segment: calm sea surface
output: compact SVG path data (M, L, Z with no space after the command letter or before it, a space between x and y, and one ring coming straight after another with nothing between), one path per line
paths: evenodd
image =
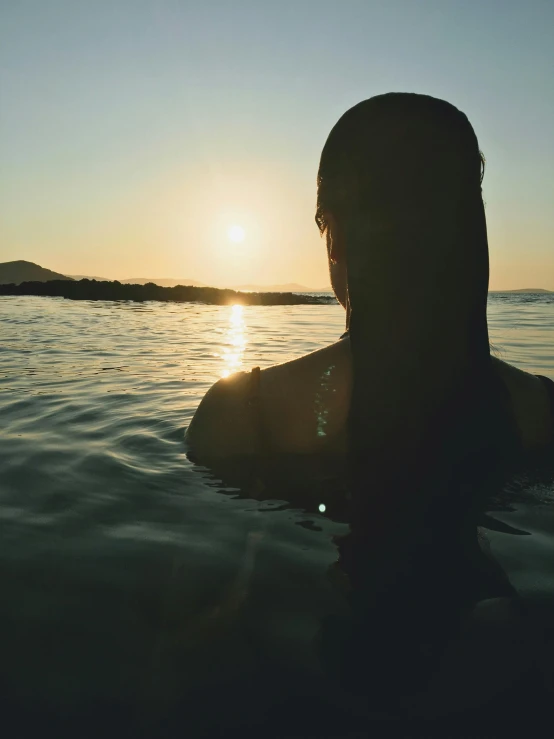
M337 557L332 537L345 529L322 515L242 498L187 459L183 434L203 394L214 381L237 370L283 362L336 340L343 330L344 314L338 305L275 307L216 307L192 304L80 302L31 297L0 297L0 562L2 585L0 689L14 702L36 701L59 715L105 702L178 701L210 685L213 703L205 715L218 711L227 685L241 686L230 710L255 717L267 702L283 700L288 688L277 677L260 688L254 677L262 664L274 675L287 674L317 692L317 661L313 645L322 618L343 608L341 599L327 578L327 570ZM554 483L545 476L522 485L503 508L490 513L503 529L486 531L493 551L520 592L530 595L554 595ZM497 295L489 297L489 323L492 343L499 357L529 371L554 377L554 295Z

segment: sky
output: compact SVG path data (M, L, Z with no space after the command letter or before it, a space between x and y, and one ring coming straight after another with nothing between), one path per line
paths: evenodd
M554 42L554 2L548 0L108 0L22 0L0 3L0 261L25 259L62 273L125 277L187 277L212 285L297 282L317 288L328 285L325 249L314 222L316 173L321 149L330 129L345 110L361 100L386 91L416 91L444 98L463 110L472 122L488 162L484 185L491 257L491 289L554 288ZM227 234L232 225L244 228L244 241L235 244Z

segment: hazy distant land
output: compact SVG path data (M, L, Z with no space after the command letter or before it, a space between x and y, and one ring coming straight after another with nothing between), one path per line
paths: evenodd
M135 284L144 285L150 283L165 287L173 287L179 285L201 287L209 287L203 283L187 278L180 278L176 279L168 278L127 278L118 281L123 284ZM100 281L114 281L109 278L96 276L80 275L71 275L72 279L79 280L84 279Z
M25 295L59 297L76 300L103 300L154 301L197 302L216 305L240 304L245 305L279 305L324 304L335 302L333 296L310 295L291 293L266 292L262 293L237 291L207 287L184 286L164 287L149 283L145 285L125 284L117 281L105 282L82 280L51 280L43 282L37 281L14 284L0 284L0 296L20 296Z
M66 276L24 260L0 263L0 295L39 295L90 300L129 300L138 301L153 300L187 302L202 302L212 304L226 304L233 302L249 305L268 305L313 304L335 302L333 297L299 294L329 292L329 287L318 290L296 283L263 286L252 284L223 288L210 287L188 278L175 279L167 278L129 278L119 281L76 275ZM490 293L553 293L543 288L523 288L514 290L501 291L495 290Z
M101 282L110 282L115 281L110 278L94 275L64 275L44 268L34 263L23 260L0 263L0 284L19 284L23 282L37 281L44 282L58 279L63 280L95 280ZM233 285L226 286L222 289L251 292L330 292L330 287L317 289L296 283L287 283L285 284L259 285L255 284ZM117 280L122 284L130 284L145 285L151 283L164 287L186 286L203 287L214 287L190 278L156 278L136 277Z
M226 289L249 292L327 292L331 290L330 286L323 288L317 289L297 283L288 283L284 284L274 284L268 285L250 284L232 285L226 286ZM150 283L166 287L172 287L180 285L186 286L205 287L210 287L209 285L189 278L141 278L127 278L118 281L124 284L138 284L142 285ZM72 278L77 280L84 279L103 281L112 281L108 278L104 277L81 275L71 275Z
M285 283L287 284L267 285L258 285L254 284L238 285L232 286L232 289L242 291L273 292L329 292L331 287L317 289L296 283Z

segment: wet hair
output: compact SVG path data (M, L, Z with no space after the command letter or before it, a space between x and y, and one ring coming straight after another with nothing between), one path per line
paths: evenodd
M479 147L474 131L466 116L449 103L429 96L410 93L390 93L371 98L358 104L346 112L333 128L322 151L317 179L317 200L315 220L321 234L327 229L326 212L332 212L337 218L357 211L371 211L380 203L381 207L407 205L400 202L401 191L413 198L422 186L442 188L448 167L453 164L453 156L461 160L448 177L453 180L461 164L467 177L463 184L480 192L485 170L485 158ZM445 147L449 149L450 156L445 156Z
M421 598L458 578L451 597L457 597L467 552L476 546L476 515L487 493L500 484L500 458L512 439L511 422L507 417L505 391L491 366L486 311L489 271L487 232L481 189L485 161L468 118L450 103L424 95L392 92L363 101L346 112L332 129L323 149L319 166L316 221L322 234L327 228L326 214L331 213L345 235L353 377L349 425L351 485L350 541L341 556L355 586L363 589L369 579L381 577L398 591L400 572L418 583ZM383 573L391 565L388 579Z

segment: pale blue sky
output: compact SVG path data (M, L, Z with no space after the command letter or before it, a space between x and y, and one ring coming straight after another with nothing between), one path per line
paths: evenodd
M209 283L298 281L318 287L327 282L324 248L314 223L315 179L320 150L332 125L344 110L365 97L391 90L418 91L446 98L468 114L488 160L485 185L494 288L537 286L554 289L554 1L344 0L217 1L149 0L19 0L0 3L0 261L23 258L62 272L109 276L191 277ZM239 246L231 245L225 232L234 222L246 228L246 240Z

